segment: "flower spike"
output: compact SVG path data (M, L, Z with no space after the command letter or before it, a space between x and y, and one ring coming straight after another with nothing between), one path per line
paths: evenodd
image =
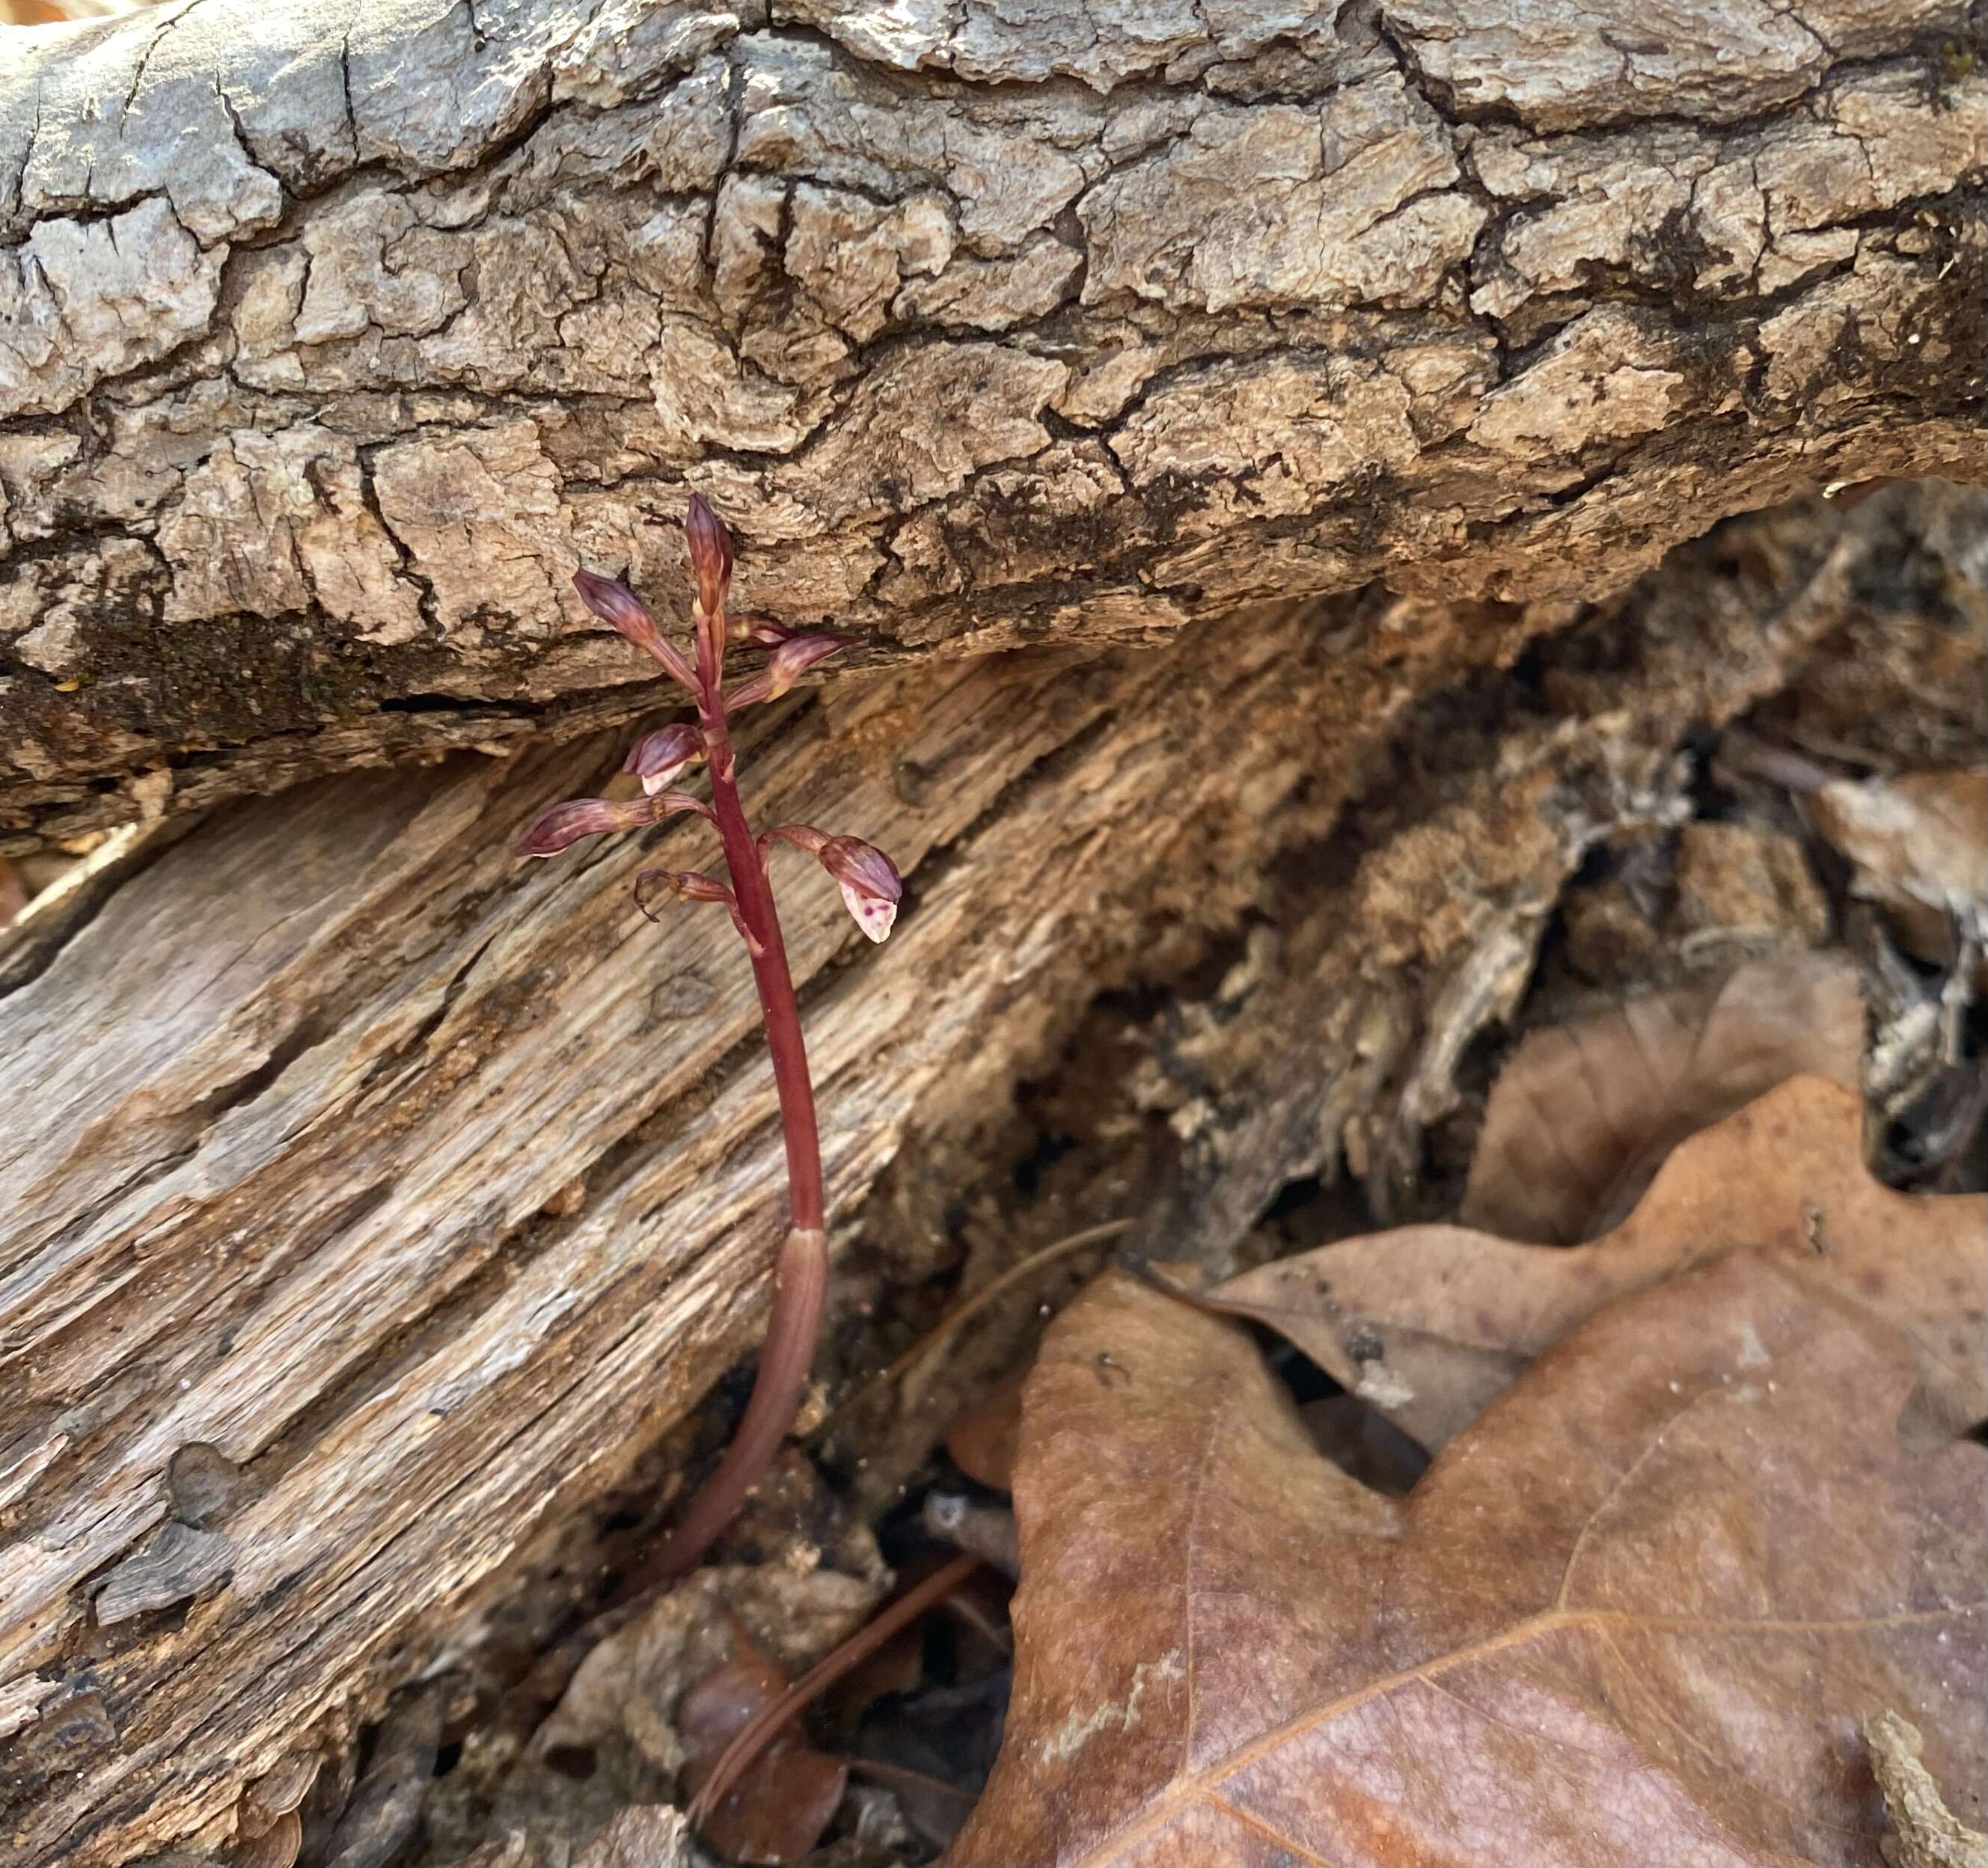
M682 686L693 694L697 692L697 680L687 660L663 635L651 611L621 583L583 569L574 573L574 587L589 610L636 645L645 650Z
M644 792L651 795L664 791L691 762L705 756L705 747L702 733L687 722L678 722L644 735L631 748L623 765L623 772L640 776Z
M829 1274L827 1190L801 1017L763 853L769 838L794 843L823 863L865 936L879 942L890 933L904 893L901 878L888 856L861 840L789 825L756 840L739 792L729 714L738 707L783 695L809 668L852 639L793 629L759 613L729 610L734 556L731 535L702 496L691 496L683 524L694 587L695 655L668 643L651 615L621 584L583 572L574 581L588 607L658 661L691 693L698 718L645 735L628 753L625 770L641 780L646 796L628 803L587 799L554 807L526 830L521 847L529 855L552 855L583 836L658 822L677 812L698 812L713 823L722 846L729 885L702 872L646 869L636 877L635 902L653 920L652 894L723 904L749 951L761 1009L786 1154L789 1227L777 1265L767 1337L746 1408L726 1453L643 1569L622 1586L624 1602L687 1572L705 1555L766 1471L793 1421L822 1327ZM749 642L768 652L763 668L728 693L723 679L729 642ZM664 788L697 758L707 763L710 804ZM599 1616L576 1637L573 1663L611 1624Z

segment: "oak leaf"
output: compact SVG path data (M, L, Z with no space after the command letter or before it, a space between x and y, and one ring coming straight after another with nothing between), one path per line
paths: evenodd
M1405 1501L1371 1494L1320 1456L1242 1331L1119 1273L1100 1279L1052 1326L1027 1386L1016 1491L1023 1577L1015 1603L1016 1686L1000 1759L951 1863L1216 1863L1682 1864L1878 1862L1883 1818L1858 1721L1887 1708L1906 1708L1927 1735L1925 1765L1974 1821L1988 1768L1988 1658L1983 1656L1983 1448L1968 1441L1911 1453L1894 1430L1919 1371L1899 1332L1831 1296L1773 1252L1736 1252L1693 1268L1591 1317L1456 1439Z
M1534 1356L1607 1300L1655 1282L1702 1258L1737 1246L1759 1246L1784 1256L1795 1275L1905 1330L1919 1360L1923 1383L1917 1408L1939 1431L1959 1431L1988 1415L1988 1197L1905 1196L1883 1186L1863 1166L1861 1100L1840 1084L1810 1075L1794 1078L1672 1152L1631 1216L1599 1240L1570 1248L1523 1244L1459 1226L1422 1225L1338 1242L1263 1266L1219 1285L1202 1300L1276 1328L1337 1380L1433 1451L1452 1437Z
M1518 1240L1572 1245L1608 1231L1628 1213L1672 1148L1796 1074L1813 1071L1857 1089L1864 1049L1865 1008L1854 968L1838 957L1801 954L1746 962L1719 979L1648 993L1587 1018L1531 1034L1519 1045L1493 1084L1460 1214L1464 1224Z
M1004 1382L954 1423L945 1440L947 1452L962 1473L979 1485L997 1491L1009 1489L1019 1438L1020 1400L1023 1383L1019 1377Z

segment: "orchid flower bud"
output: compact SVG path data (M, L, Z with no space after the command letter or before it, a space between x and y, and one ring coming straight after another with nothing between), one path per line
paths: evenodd
M701 495L692 495L684 523L691 562L698 584L699 607L706 616L715 618L724 613L735 560L731 535Z
M588 609L631 640L643 644L658 631L652 614L624 583L582 569L576 572L573 579L575 589Z
M831 836L808 825L776 826L762 833L759 840L762 847L772 840L781 840L816 856L837 884L845 903L861 931L873 941L881 943L891 931L903 893L901 877L888 856L859 838Z
M728 711L780 698L791 689L800 676L813 666L850 643L854 639L828 633L791 636L774 649L765 668L725 696Z
M644 898L644 890L649 884L658 884L681 900L722 903L728 907L732 922L750 953L756 960L766 950L743 918L732 889L702 872L681 872L658 868L643 870L635 877L634 898L640 910L653 922L660 920Z
M725 884L701 872L670 870L665 868L650 868L638 873L635 883L637 903L647 914L649 911L642 894L651 884L658 885L681 900L718 902L731 905L735 899L732 890Z
M892 861L880 850L860 839L839 836L829 839L820 853L820 860L838 886L846 905L863 933L874 942L882 943L891 931L903 894L902 879Z
M759 612L734 612L731 613L732 630L734 637L763 647L776 647L797 632L779 623L768 613Z
M702 801L685 792L664 792L625 802L591 799L571 800L546 808L533 819L519 839L521 855L546 858L560 853L575 842L588 836L644 827L686 811L712 819L712 811Z
M658 661L671 675L693 694L698 691L695 678L685 657L662 634L651 613L622 583L581 569L573 578L576 590L589 610Z
M654 807L649 799L624 802L596 799L581 799L553 805L537 814L520 837L518 847L521 855L546 858L559 853L580 839L595 835L640 827L655 821Z
M778 698L787 692L807 670L847 645L854 638L826 633L793 636L773 649L765 672L770 678L769 699Z
M681 721L646 735L631 748L622 770L640 777L644 792L652 796L664 790L693 761L705 756L705 741L698 728Z

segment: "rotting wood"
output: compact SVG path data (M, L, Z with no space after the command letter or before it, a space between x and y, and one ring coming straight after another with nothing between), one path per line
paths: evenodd
M0 85L0 852L356 765L582 731L653 701L617 642L578 629L564 581L578 562L668 592L686 494L703 489L744 539L743 600L864 632L874 663L1052 641L1148 640L1244 603L1390 582L1406 593L1518 600L1599 596L1717 519L1834 481L1980 470L1988 86L1965 0L1692 0L1652 39L1634 0L1197 6L1124 0L961 8L948 0L649 5L645 0L349 0L277 14L251 0L181 0L133 17L14 41Z
M967 1236L1013 1237L1012 1256L1102 1217L1130 1217L1129 1256L1195 1260L1219 1277L1264 1248L1258 1222L1295 1184L1357 1180L1371 1224L1448 1215L1422 1183L1426 1132L1460 1113L1456 1060L1510 1014L1567 882L1598 843L1654 835L1690 811L1691 762L1675 751L1692 731L1741 710L1769 710L1864 671L1875 745L1921 694L1919 660L1895 650L1925 633L1944 640L1959 677L1936 707L1960 745L1988 752L1988 495L1929 486L1889 507L1878 530L1817 529L1813 510L1760 515L1689 549L1571 633L1530 647L1522 671L1483 674L1411 711L1380 749L1357 750L1357 809L1321 843L1302 829L1239 910L1212 978L1206 951L1151 951L1133 976L1145 1002L1109 1008L1068 1042L1081 1087L1047 1118L1064 1153L1026 1201L1006 1197L997 1121L930 1127L894 1173L884 1204L911 1210L884 1233L944 1232L947 1214L985 1202ZM895 1419L863 1397L837 1433L843 1474L868 1507L883 1509L959 1409L1011 1372L1040 1328L1034 1292L950 1346L944 1366Z
M381 1726L368 1767L326 1845L327 1868L384 1868L415 1829L433 1773L442 1724L441 1690L430 1683L414 1687L392 1708Z
M363 773L221 811L120 883L7 998L5 1233L0 1242L0 1713L21 1728L0 1758L0 1860L103 1863L233 1831L242 1789L409 1674L534 1535L599 1491L755 1339L777 1219L773 1102L729 928L694 911L652 930L628 897L636 867L694 847L694 829L617 843L563 865L519 866L508 838L543 801L587 789L619 762L620 738L399 774ZM1456 767L1401 785L1384 748L1439 689L1513 657L1564 610L1353 599L1194 627L1164 648L1090 660L1043 650L839 686L769 721L750 765L756 801L889 836L911 900L888 947L867 949L821 886L787 897L840 1227L888 1164L966 1156L1100 990L1176 971L1269 912L1290 944L1171 1037L1188 1145L1140 1218L1149 1245L1247 1226L1284 1178L1317 1170L1351 1134L1376 1177L1441 1110L1446 1061L1516 988L1482 954L1528 954L1560 876L1615 818L1664 808L1677 737L1776 691L1833 632L1872 630L1859 567L1916 548L1967 495L1902 488L1849 514L1760 522L1780 580L1693 604L1649 600L1570 637L1532 721L1463 736L1422 728ZM234 1546L230 1580L185 1610L99 1628L88 1605L103 1576L181 1509ZM1319 866L1344 801L1371 786L1384 799L1357 870L1308 909L1277 893Z
M136 1551L115 1566L92 1600L93 1619L100 1627L110 1627L137 1616L188 1601L208 1589L225 1583L232 1564L233 1546L224 1534L192 1528L170 1518Z

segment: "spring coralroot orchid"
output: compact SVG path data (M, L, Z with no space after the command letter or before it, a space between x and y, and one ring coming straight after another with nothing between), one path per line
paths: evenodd
M641 1576L624 1586L623 1596L692 1569L766 1471L796 1416L821 1328L828 1265L823 1182L814 1104L794 988L762 849L769 839L786 840L815 854L833 879L862 931L874 941L888 936L903 894L901 879L889 859L867 843L801 826L783 826L756 839L738 793L729 717L737 708L780 697L807 670L852 639L789 630L766 616L727 613L734 556L729 532L700 495L692 497L685 526L695 588L694 663L664 637L651 612L621 583L583 571L573 580L587 607L652 657L695 701L698 718L646 734L631 749L624 769L641 778L645 796L627 802L587 799L549 806L522 833L521 853L549 857L589 835L644 826L685 812L704 816L718 830L729 883L698 871L647 869L636 878L637 904L653 919L648 896L665 891L686 902L725 905L746 947L757 988L782 1119L789 1187L789 1226L776 1264L773 1306L754 1387L731 1446ZM727 694L722 682L728 637L769 649L766 668ZM711 803L666 789L698 758L709 766Z

